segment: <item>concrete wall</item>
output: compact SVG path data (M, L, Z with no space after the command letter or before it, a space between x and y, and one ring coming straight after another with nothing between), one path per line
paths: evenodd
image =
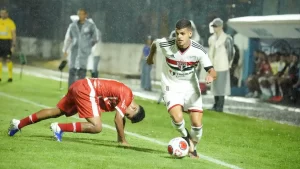
M100 73L106 73L124 75L131 75L136 76L141 74L138 70L144 44L133 44L111 43L103 43L102 46L101 58L99 66ZM18 51L26 55L29 61L32 57L29 56L39 57L46 59L60 59L62 55L62 42L58 42L46 40L38 40L34 38L20 37L22 38L18 38ZM164 58L159 48L155 57L155 63L152 68L152 80L160 80L161 73L162 69L162 62ZM202 78L199 80L204 81L206 73L203 69L200 76Z
M106 73L126 75L138 75L141 73L138 71L140 59L142 54L143 44L131 44L109 43L103 43L102 46L101 58L99 66L100 72ZM20 37L18 40L18 52L22 52L26 56L29 61L32 57L30 56L37 57L47 59L57 59L61 58L62 54L62 42L58 42L47 40L39 40L35 38ZM162 56L158 53L156 60L157 65L153 66L152 75L153 79L160 80L161 62Z
M18 46L17 44L18 49L17 50L28 56L33 56L43 58L60 58L61 54L61 43L59 42L47 40L40 40L35 38L21 37L19 38L18 39Z

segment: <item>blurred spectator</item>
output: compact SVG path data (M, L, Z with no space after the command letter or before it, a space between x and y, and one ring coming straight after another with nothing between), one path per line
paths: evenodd
M69 77L68 84L69 86L78 79L82 79L86 77L87 68L87 64L88 58L91 53L92 46L98 41L97 30L96 25L93 23L87 20L87 14L86 10L82 9L78 9L78 14L79 20L74 22L70 24L66 33L65 38L63 50L64 54L64 58L65 60L68 55L68 49L71 48L70 58L69 62Z
M285 96L292 100L294 99L293 96L293 87L298 81L299 65L298 58L296 54L289 54L291 55L286 58L288 58L287 62L288 61L285 67L280 73L279 78L280 76L279 83L279 84L283 91L284 96Z
M253 52L254 58L254 72L250 75L246 81L246 86L248 87L249 93L245 96L248 97L255 97L255 98L260 96L261 91L260 90L260 86L258 80L259 76L258 71L259 71L262 59L264 57L265 53L259 50L257 50Z
M0 19L0 81L1 83L2 73L2 64L3 60L5 60L7 65L8 71L8 82L12 82L13 70L13 63L11 59L11 56L15 49L16 43L16 26L14 22L14 21L9 18L7 9L1 9L0 14L1 18Z
M151 91L152 90L151 83L151 73L152 65L147 64L146 59L147 61L147 58L150 53L150 49L152 42L153 41L151 36L148 36L146 40L146 43L143 49L143 52L140 60L140 64L139 69L141 72L141 88L147 91ZM140 68L141 66L141 70Z
M232 37L223 32L223 21L219 18L215 18L212 23L212 26L214 30L214 34L210 36L208 43L209 45L209 51L208 53L213 65L214 65L214 69L216 70L218 78L214 81L212 83L212 92L214 96L215 100L215 102L212 108L212 110L218 111L219 112L223 112L223 109L226 95L230 95L231 91L230 84L230 70L229 72L230 67L234 54L233 42Z
M270 87L271 87L272 75L273 75L270 63L269 62L269 57L268 59L267 55L264 55L261 61L258 72L257 71L259 86L260 86L261 94L262 94L261 97L262 99L266 99L266 100L272 97L272 93Z
M98 40L96 44L92 47L91 52L91 54L88 59L87 70L89 70L91 73L91 77L94 78L98 78L99 74L98 67L100 61L100 57L102 50L101 45L102 47L102 35L99 29L95 30L97 31ZM90 17L88 20L93 23L94 23L92 19Z
M235 71L238 65L240 56L239 49L236 44L235 46L234 44L234 55L232 63L230 69L230 77L231 87L238 86L238 79L235 75Z

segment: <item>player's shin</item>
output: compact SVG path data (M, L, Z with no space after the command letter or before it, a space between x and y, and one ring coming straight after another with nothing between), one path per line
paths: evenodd
M199 127L191 126L191 130L190 135L192 140L194 144L194 148L196 151L197 142L198 144L202 136L202 132L203 132L202 126Z
M172 125L179 133L180 131L181 136L183 137L187 137L188 135L188 134L185 128L185 122L183 119L181 122L177 123L172 120L171 119Z
M22 119L21 119L19 124L18 127L20 129L28 125L35 123L39 121L37 117L37 114L35 113L31 115L29 115L29 116Z
M58 125L61 131L66 132L82 132L82 130L81 123L79 122L75 122L73 123L69 123L61 124L63 123L58 123Z

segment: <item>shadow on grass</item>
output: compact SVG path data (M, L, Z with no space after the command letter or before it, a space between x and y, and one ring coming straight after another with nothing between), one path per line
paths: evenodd
M133 146L128 146L130 147L120 145L120 144L115 141L109 140L105 140L89 138L73 137L72 138L68 137L63 137L62 143L63 142L68 142L85 144L90 145L102 146L115 148L126 149L140 152L153 153L161 154L162 153L166 153L165 151L152 149L148 148L139 147ZM33 135L29 137L32 138L32 137L39 138L43 138L44 140L48 140L55 141L55 140L52 136L38 135Z

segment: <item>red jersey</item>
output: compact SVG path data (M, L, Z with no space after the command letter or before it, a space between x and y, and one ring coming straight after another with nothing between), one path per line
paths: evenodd
M131 89L124 84L118 81L109 79L95 78L89 78L91 79L87 79L89 84L89 80L91 84L94 87L96 96L99 98L99 104L101 109L105 111L112 111L116 110L120 112L120 113L124 115L127 108L131 103L133 100L133 94Z
M57 105L58 108L64 112L66 116L72 116L78 112L80 118L86 118L95 117L99 116L101 112L105 112L117 110L123 118L127 108L133 100L133 94L131 89L124 84L115 80L104 79L98 78L91 78L89 79L84 79L78 80L71 85L69 89L67 94L61 99Z

